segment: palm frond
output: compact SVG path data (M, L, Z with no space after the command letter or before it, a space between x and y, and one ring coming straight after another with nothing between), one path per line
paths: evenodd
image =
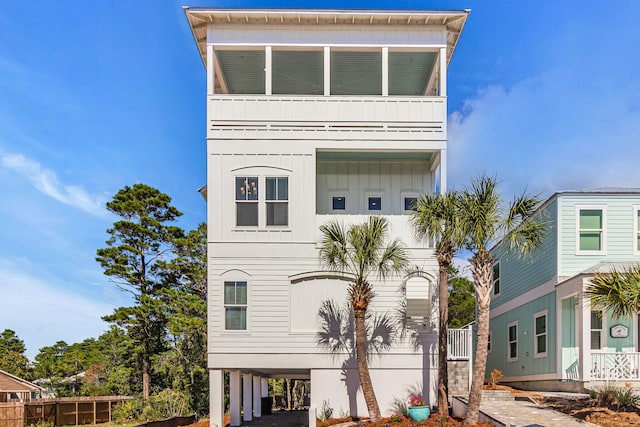
M585 293L590 298L592 306L602 308L607 310L611 310L614 317L621 317L632 316L640 311L640 266L636 265L622 270L612 269L612 271L607 273L599 272L594 273L594 277L591 282Z
M323 266L329 270L344 272L348 271L349 265L349 249L346 234L343 225L336 221L331 221L320 226L320 259Z

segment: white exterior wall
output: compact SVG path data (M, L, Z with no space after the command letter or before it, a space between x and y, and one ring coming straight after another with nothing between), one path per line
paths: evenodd
M444 27L416 28L355 26L311 29L299 26L209 26L207 34L208 51L207 146L208 172L207 187L208 209L208 283L209 369L277 377L283 375L312 378L311 404L321 409L323 400L329 400L338 417L341 408L361 417L368 414L358 384L355 363L351 354L331 352L318 345L318 310L321 299L334 298L342 307L346 300L346 282L322 276L317 252L318 226L335 217L347 224L366 221L365 206L367 191L382 192L391 204L381 213L390 220L392 238L401 238L410 248L412 270L419 271L429 292L406 292L409 275L374 284L376 295L370 307L372 313L396 314L406 301L410 328L405 336L395 338L391 348L370 360L371 377L384 416L397 411L397 402L405 404L409 395L423 395L432 404L436 403L435 387L437 370L436 293L437 264L433 249L415 241L401 197L432 191L436 186L436 171L447 147L446 97L213 95L213 50L212 46L280 46L284 45L418 47L445 53L448 33ZM265 227L264 180L259 189L259 227L236 227L235 180L236 176L285 176L289 178L288 225L283 227ZM329 171L333 163L315 158L320 151L360 153L417 153L416 160L390 161L357 161L356 181L349 175L345 184ZM243 331L224 331L223 285L225 281L246 281L248 285L247 306L247 329ZM334 185L359 203L348 215L331 215L326 204ZM415 306L424 308L424 318Z

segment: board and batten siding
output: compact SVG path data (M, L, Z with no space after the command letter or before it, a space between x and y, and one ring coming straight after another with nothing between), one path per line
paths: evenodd
M559 219L561 223L561 249L559 271L559 276L570 277L594 266L600 262L640 261L640 256L634 255L633 247L636 242L636 234L634 230L634 205L640 206L640 195L627 195L613 194L611 195L565 195L560 198L561 202L560 209L561 215ZM601 206L606 208L605 236L606 242L606 253L602 255L576 255L577 226L577 210L581 206Z
M374 160L362 161L318 160L317 165L317 179L316 183L317 205L318 214L342 213L347 214L367 213L368 208L368 195L382 197L382 209L379 214L386 215L404 213L404 197L414 197L424 193L432 193L433 181L434 177L427 161L404 161ZM333 212L331 202L333 196L346 197L346 210L339 212Z
M235 256L210 258L208 305L209 327L209 353L312 353L325 354L326 350L318 346L317 333L319 302L315 297L334 298L340 307L345 307L347 282L324 278L304 280L292 284L291 276L303 273L319 271L320 267L315 245L296 245L292 250L301 256L283 257L276 256L260 258L249 256L245 258ZM224 331L223 281L246 281L248 285L247 310L247 331ZM375 297L370 307L372 313L387 313L391 316L396 316L405 297L406 277L395 277L383 282L374 282ZM427 260L413 258L412 263L419 266L434 277L437 270L435 259L432 255ZM436 279L430 277L431 301L424 300L425 310L437 310L435 296ZM391 352L414 352L411 341L399 339Z
M229 153L210 153L208 169L208 231L209 241L218 242L261 242L312 242L316 236L315 223L308 220L315 217L315 160L312 153L296 152L285 154L279 154L275 151L270 153L249 154ZM285 227L236 227L235 177L288 177L289 224ZM262 179L259 186L259 217L265 218L265 188ZM247 152L256 152L256 150L247 150Z
M556 373L556 295L554 291L501 315L495 317L490 320L491 350L488 356L486 374L487 378L494 368L500 370L506 378L530 375ZM534 358L534 343L535 337L534 314L547 309L547 356ZM517 360L511 362L507 361L508 351L508 325L516 321L518 322L517 332L518 342Z
M495 257L500 263L500 294L492 296L491 307L493 309L555 278L557 274L557 228L556 224L557 208L557 200L553 200L542 208L538 217L547 222L548 226L542 245L528 256L522 256L513 251L509 251L508 242L502 242L492 251Z

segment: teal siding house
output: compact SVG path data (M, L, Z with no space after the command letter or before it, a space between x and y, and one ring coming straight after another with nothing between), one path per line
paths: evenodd
M494 267L494 283L491 306L489 354L487 364L487 373L498 368L504 376L502 381L518 387L555 390L583 390L603 381L640 382L640 350L638 346L639 329L638 316L631 318L615 318L610 313L592 306L584 292L595 272L605 272L640 263L640 189L605 188L592 190L557 192L538 209L537 215L550 225L541 248L527 259L508 252L506 244L500 243L491 250L496 260Z

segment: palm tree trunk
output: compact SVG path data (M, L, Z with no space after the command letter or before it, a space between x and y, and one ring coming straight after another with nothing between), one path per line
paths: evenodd
M365 316L366 310L358 310L354 312L355 322L356 346L356 357L361 386L371 421L376 421L381 418L380 411L370 377L367 359L366 339Z
M444 415L448 415L448 367L447 363L448 349L448 272L450 263L447 263L446 260L440 260L439 269L439 292L438 296L439 310L438 366L438 412Z

